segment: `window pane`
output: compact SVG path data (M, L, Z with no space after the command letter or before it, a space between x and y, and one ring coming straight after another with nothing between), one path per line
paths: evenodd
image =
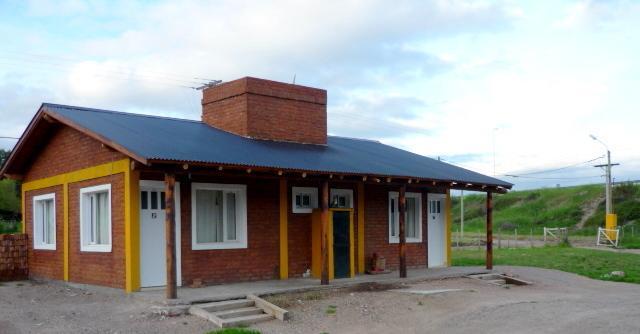
M299 207L302 205L301 200L301 195L297 194L295 198L296 198L296 206Z
M229 192L226 194L227 226L227 240L236 240L236 197L235 193Z
M158 193L154 191L152 191L151 194L151 209L154 210L158 209Z
M407 197L406 200L406 214L405 212L406 221L405 236L408 237L415 238L417 233L416 232L417 223L416 218L416 198Z
M44 223L45 227L44 240L43 240L45 244L53 244L55 234L54 225L54 214L53 210L54 210L53 206L54 204L53 200L48 200L43 202L44 206L44 218L45 216Z
M95 194L96 198L96 238L95 242L98 244L110 244L109 235L109 230L110 228L108 219L109 201L109 197L107 192L104 192Z
M196 239L197 243L223 242L222 228L223 224L222 195L222 191L206 190L196 190Z
M393 236L397 236L396 230L396 226L395 203L395 199L391 199L390 202L390 223L391 235Z
M437 203L437 213L441 213L441 201L438 200L436 203Z
M142 191L141 194L141 209L145 210L148 209L148 192L146 191Z
M302 206L306 208L310 207L310 195L306 194L305 194L303 195L302 196Z
M163 211L164 210L166 205L165 200L165 192L161 192L160 195L160 207Z

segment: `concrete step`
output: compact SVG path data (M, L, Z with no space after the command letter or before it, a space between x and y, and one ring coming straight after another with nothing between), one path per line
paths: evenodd
M224 328L225 327L230 327L245 326L260 322L267 321L275 319L273 315L266 314L262 313L264 314L250 315L244 316L225 319L221 319L219 326Z
M253 315L264 314L263 310L257 307L245 307L243 308L233 309L211 313L219 318L224 319L235 318L244 316Z
M245 299L237 299L235 300L230 300L215 302L200 304L196 304L194 305L208 312L218 312L227 310L247 307L251 307L255 305L255 303L253 300Z
M506 280L504 279L494 279L490 280L486 280L490 283L498 285L504 285L506 284Z

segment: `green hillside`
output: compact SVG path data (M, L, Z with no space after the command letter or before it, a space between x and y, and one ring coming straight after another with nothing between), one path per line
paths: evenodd
M494 196L494 230L512 231L516 228L523 233L528 233L532 227L535 234L542 234L542 227L569 227L579 231L594 231L596 226L603 225L605 212L604 189L603 185L585 185L572 187L540 189L523 191L514 191L507 194ZM629 184L622 184L614 186L614 209L618 216L619 226L640 221L640 186ZM484 231L486 198L484 194L465 195L464 205L465 225L465 232L476 232ZM460 227L460 197L453 197L453 221L452 228L457 231Z

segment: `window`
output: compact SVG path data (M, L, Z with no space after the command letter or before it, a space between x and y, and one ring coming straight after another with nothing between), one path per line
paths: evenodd
M311 213L313 209L318 207L318 189L310 187L292 187L292 213Z
M407 192L405 195L406 202L405 223L405 230L406 242L411 243L417 243L422 242L422 234L421 193L415 193ZM390 243L399 243L399 221L398 198L398 192L389 192L389 239Z
M192 250L217 249L247 248L247 226L246 185L219 184L192 183Z
M330 207L335 208L353 208L353 191L349 189L330 189Z
M80 189L80 199L81 251L94 252L111 252L112 248L111 213L111 184L103 185Z
M441 201L439 200L432 200L428 202L430 202L430 206L429 213L434 214L440 214L441 212Z
M33 235L34 249L56 250L56 224L55 201L55 194L40 195L33 198Z

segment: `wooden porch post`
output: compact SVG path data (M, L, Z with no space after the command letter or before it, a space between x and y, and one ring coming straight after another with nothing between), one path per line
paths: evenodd
M405 223L406 199L405 194L406 190L406 186L402 185L399 190L398 202L399 226L399 278L407 278L406 257L406 246Z
M492 219L492 212L493 208L492 197L492 193L487 191L486 208L486 252L486 269L491 270L493 267L493 250Z
M165 227L166 249L166 299L177 299L176 274L176 268L175 229L175 198L174 194L175 176L173 173L165 173Z
M323 180L321 187L321 266L321 285L329 285L329 270L328 241L329 209L329 191L328 180Z

